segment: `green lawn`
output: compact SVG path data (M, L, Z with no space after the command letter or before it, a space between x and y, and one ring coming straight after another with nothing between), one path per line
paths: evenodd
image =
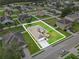
M31 2L21 2L17 3L14 4L18 5L22 5L31 4Z
M2 46L2 40L0 40L0 49Z
M72 26L72 30L75 32L78 32L79 30L79 23L78 22L74 22Z
M17 17L19 16L15 15L10 16L14 19L15 18L19 18Z
M0 16L4 16L4 13L2 9L0 12Z
M42 20L51 26L53 26L53 28L56 23L57 19L51 18L52 19Z
M42 16L35 16L41 19L47 18L51 17L49 15L46 15Z
M3 10L4 9L3 6L0 6L0 10Z
M44 22L45 22L50 25L50 26L55 27L55 26L57 19L51 18L52 19L44 20ZM69 35L69 33L65 31L60 29L61 28L58 28L56 29L67 37L71 35L70 33Z
M57 32L53 29L52 29L48 26L45 24L41 22L35 22L37 23L32 23L31 27L32 26L39 25L40 26L47 30L50 36L48 39L48 43L50 44L54 44L58 42L60 39L63 40L65 38L64 35ZM26 24L26 29L28 27Z
M41 50L39 48L30 36L27 32L23 34L26 42L27 45L28 43L28 48L31 54L33 54Z
M56 29L67 37L71 35L71 34L59 28Z
M65 58L63 59L79 59L79 58L76 58L78 57L73 54L71 54Z
M20 27L11 28L4 30L0 32L0 36L2 36L6 34L6 33L13 32L21 32L25 31L23 27L22 26L18 26Z
M20 14L19 10L14 10L13 13L13 15L19 15Z

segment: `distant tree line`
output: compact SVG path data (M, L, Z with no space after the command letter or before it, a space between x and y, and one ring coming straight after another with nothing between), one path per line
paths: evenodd
M0 0L0 5L11 4L9 3L21 2L38 2L47 1L45 0Z

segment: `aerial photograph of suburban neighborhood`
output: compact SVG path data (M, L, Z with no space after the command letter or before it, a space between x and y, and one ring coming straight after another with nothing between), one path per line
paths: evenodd
M79 0L0 0L0 59L79 59Z

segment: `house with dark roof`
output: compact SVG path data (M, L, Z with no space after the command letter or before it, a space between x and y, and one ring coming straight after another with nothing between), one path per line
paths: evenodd
M15 7L16 9L22 12L23 10L23 12L27 10L27 7L24 5L19 5Z
M71 21L67 19L61 19L63 20L58 20L56 23L57 26L63 30L65 30L69 29L72 25L72 21Z
M13 13L13 9L9 7L6 6L4 9L5 16L6 15L12 15Z
M23 35L19 32L13 32L15 33L11 32L9 33L7 33L7 34L3 36L3 42L4 44L3 45L7 47L12 45L11 44L14 40L18 45L20 47L21 47L25 45L26 45L24 41Z
M14 22L10 16L1 16L0 19L0 23L5 25L6 24L13 24Z
M25 13L19 15L19 19L22 23L23 22L27 20L32 18L33 17Z
M74 12L76 13L68 15L64 18L67 19L73 22L76 21L78 21L79 19L79 12Z
M16 46L16 49L20 51L22 57L25 58L30 59L31 58L28 48L27 49L28 46L25 42L24 38L22 34L23 33L17 32L10 32L4 35L2 40L3 46L3 47L8 48L13 48L11 47Z
M36 16L44 16L45 14L45 12L44 12L42 7L39 6L37 7Z

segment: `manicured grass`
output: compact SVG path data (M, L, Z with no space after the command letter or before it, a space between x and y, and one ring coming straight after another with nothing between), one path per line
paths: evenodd
M71 35L71 34L59 28L56 29L67 37Z
M23 27L21 26L17 27L8 29L9 31L18 32L16 31L21 32L25 31Z
M45 24L41 22L35 22L37 23L32 23L31 27L32 26L39 25L40 26L47 30L50 36L48 39L48 43L50 44L54 44L58 42L61 38L62 41L64 39L64 35L59 33L55 31L56 30L51 28ZM27 24L26 27L28 27Z
M41 50L39 48L30 36L27 32L23 34L26 42L27 45L28 43L28 48L31 54L33 54Z
M56 23L57 19L51 18L52 19L42 20L51 26L52 26L53 28Z
M79 58L76 58L78 57L73 54L71 54L65 58L63 59L79 59Z
M3 6L0 6L0 10L3 10L4 9Z
M72 30L75 32L78 32L79 30L79 23L78 22L74 22L72 26Z
M35 16L41 19L47 18L51 17L49 15L46 15L42 16Z
M21 32L25 31L23 27L19 26L20 27L11 28L4 30L0 32L0 36L2 36L6 34L6 33L13 32Z
M0 16L3 16L4 14L3 10L0 11Z
M10 16L14 19L15 18L19 18L17 17L19 16L15 15Z
M19 15L20 13L20 11L18 10L14 10L13 13L13 15Z
M18 5L22 5L31 4L31 2L21 2L17 3L14 4Z
M2 46L2 40L0 40L0 49Z
M50 26L55 27L55 26L57 19L51 18L52 19L44 20L44 22L45 22L50 25ZM56 29L67 37L71 35L71 34L65 31L60 29L61 28L58 28Z

